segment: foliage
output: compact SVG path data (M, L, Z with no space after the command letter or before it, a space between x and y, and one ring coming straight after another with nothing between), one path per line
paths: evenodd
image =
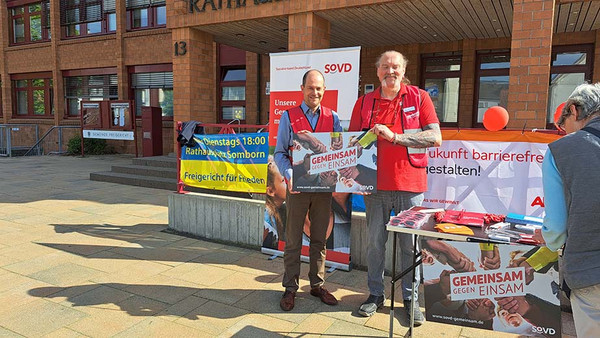
M162 102L161 103L162 112L163 116L173 116L173 91L171 90L163 90L163 93L164 97Z
M84 141L84 153L87 155L95 155L110 154L115 152L109 145L108 146L105 139L89 139L85 138ZM81 154L81 139L80 135L74 135L68 142L67 149L67 153L71 155L77 155Z

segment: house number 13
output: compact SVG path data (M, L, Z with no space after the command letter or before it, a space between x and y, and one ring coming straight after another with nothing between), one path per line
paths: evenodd
M187 45L185 41L174 42L174 55L177 56L182 56L186 54L187 52Z

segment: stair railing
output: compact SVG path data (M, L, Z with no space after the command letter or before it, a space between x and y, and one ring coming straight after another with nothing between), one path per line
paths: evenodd
M39 146L54 130L58 130L58 151L48 152L48 154L63 154L67 152L63 150L63 143L62 141L63 129L80 129L80 126L52 126L23 156L27 156L32 150L37 148L38 155L40 155L40 151Z

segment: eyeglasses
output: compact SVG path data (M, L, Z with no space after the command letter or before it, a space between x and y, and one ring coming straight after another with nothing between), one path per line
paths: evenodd
M562 111L561 115L558 120L554 123L555 126L559 131L566 132L565 128L564 127L566 120L571 114L571 112L570 107L574 104L565 104Z

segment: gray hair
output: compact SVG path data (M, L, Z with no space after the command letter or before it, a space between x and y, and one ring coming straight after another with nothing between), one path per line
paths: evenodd
M379 55L375 64L376 68L379 68L381 61L382 58L387 54L394 54L400 57L400 59L403 65L403 66L405 70L408 62L408 59L402 54L401 53L394 50L388 50Z
M586 119L591 116L600 113L600 83L590 84L585 83L578 86L576 88L572 93L567 100L562 113L563 116L570 114L570 106L575 105L578 112L578 120Z

